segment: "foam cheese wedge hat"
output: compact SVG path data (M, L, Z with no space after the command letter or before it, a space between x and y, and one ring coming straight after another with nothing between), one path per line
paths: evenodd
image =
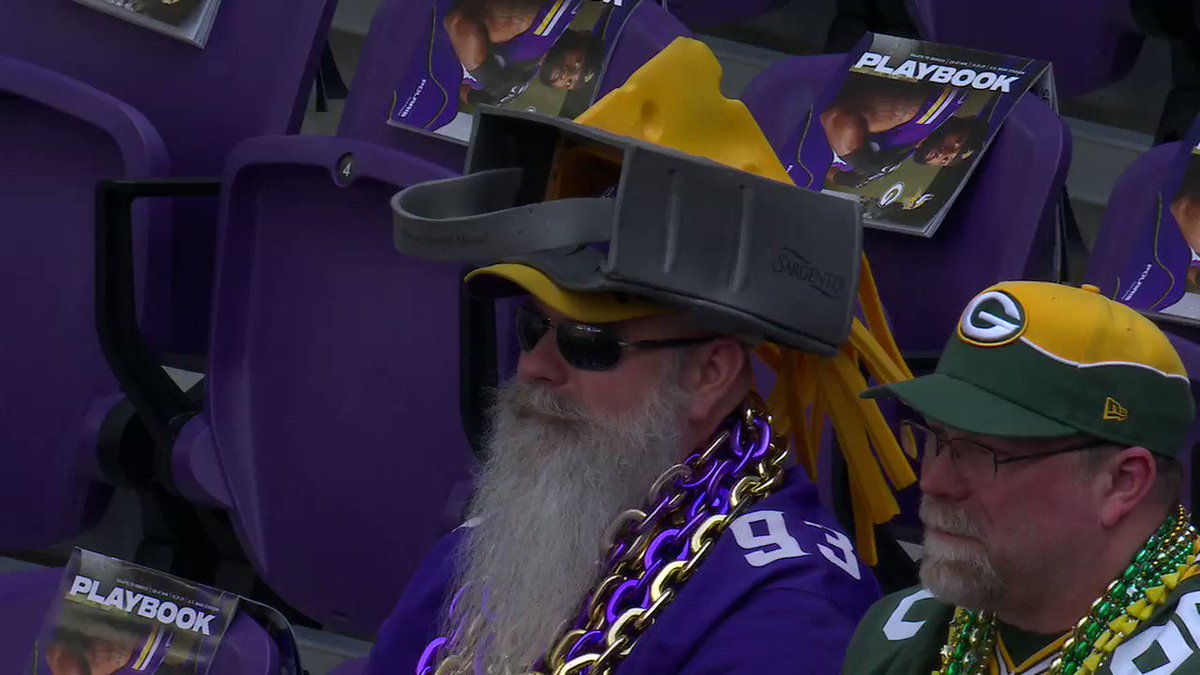
M900 512L892 492L915 482L913 470L875 403L858 398L867 387L864 372L880 383L894 383L911 377L887 325L869 265L863 255L860 207L852 200L794 187L775 153L744 104L720 95L720 66L708 47L695 40L680 37L574 121L523 111L481 108L477 113L464 177L411 186L392 198L394 244L401 253L426 259L483 264L467 276L468 291L490 298L529 294L575 320L596 323L615 322L667 311L681 313L716 333L765 338L755 354L778 374L767 401L777 431L791 437L796 458L814 480L823 431L831 424L847 462L860 557L875 565L874 528Z
M476 118L464 177L409 187L393 199L395 244L403 252L423 258L498 263L474 272L467 281L471 291L493 297L528 292L577 320L601 322L631 318L667 308L688 313L697 323L723 333L754 335L791 347L830 355L847 339L853 317L862 245L861 215L856 201L795 188L744 104L719 94L720 67L703 43L685 39L676 41L575 121L528 111L482 107Z

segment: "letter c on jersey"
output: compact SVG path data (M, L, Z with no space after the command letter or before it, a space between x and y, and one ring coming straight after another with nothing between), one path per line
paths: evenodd
M916 602L934 597L928 589L922 589L902 599L885 624L883 630L888 640L893 641L899 641L908 639L916 635L925 624L925 621L909 621L904 618Z

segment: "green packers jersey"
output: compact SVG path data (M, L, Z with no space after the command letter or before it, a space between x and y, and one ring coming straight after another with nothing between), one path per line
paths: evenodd
M941 666L939 652L945 643L954 608L935 599L927 589L917 587L887 596L874 605L858 627L849 648L842 675L931 675ZM1114 651L1111 659L1097 671L1098 675L1200 675L1200 593L1200 576L1194 576L1179 585L1160 608ZM1049 644L1029 646L1030 636L1001 626L990 671L992 675L1039 675L1047 672L1066 636L1044 638Z

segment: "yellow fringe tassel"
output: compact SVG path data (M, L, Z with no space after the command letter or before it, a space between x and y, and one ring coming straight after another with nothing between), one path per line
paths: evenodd
M766 400L780 434L790 435L798 463L815 481L821 441L828 421L847 464L859 556L872 567L878 563L873 527L887 522L900 512L894 493L917 481L908 459L917 457L914 440L909 433L898 439L875 402L858 397L868 386L864 368L874 384L892 384L913 378L889 329L870 267L863 255L858 298L865 324L856 318L853 322L848 343L834 356L826 358L765 343L755 353L776 374L776 383Z

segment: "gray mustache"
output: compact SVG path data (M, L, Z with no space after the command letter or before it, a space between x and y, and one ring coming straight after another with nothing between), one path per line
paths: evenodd
M515 382L496 394L496 402L503 398L514 416L518 418L533 417L543 417L565 422L585 423L594 421L581 402L565 394L551 390L544 386Z
M970 537L980 537L981 530L975 520L970 517L964 509L945 504L927 496L923 496L919 507L919 517L924 525L955 535Z

